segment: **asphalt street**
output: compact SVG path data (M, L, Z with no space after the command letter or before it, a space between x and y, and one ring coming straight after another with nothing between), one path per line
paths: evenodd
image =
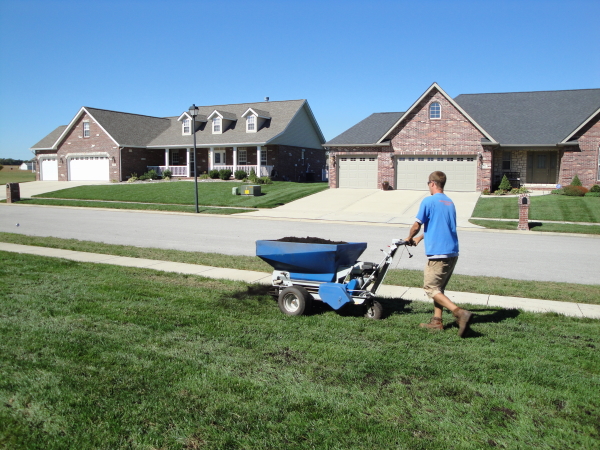
M351 223L316 221L292 221L264 218L140 212L75 208L63 208L17 205L1 205L0 210L0 231L37 236L47 236L135 246L244 255L255 255L255 241L261 239L277 239L288 236L304 237L309 236L352 242L368 242L368 248L360 259L370 261L379 261L383 255L379 250L386 247L393 238L405 238L409 228L401 225ZM525 232L503 232L461 229L459 233L460 255L456 273L529 280L569 282L584 284L600 284L600 278L597 268L597 257L600 253L600 238L593 237ZM423 247L409 248L414 257L410 258L400 250L397 268L422 269L426 261Z

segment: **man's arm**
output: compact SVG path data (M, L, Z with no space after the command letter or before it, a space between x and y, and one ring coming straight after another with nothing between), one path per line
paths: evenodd
M420 231L421 227L421 223L417 221L415 221L413 225L412 225L407 238L405 239L411 244L409 245L415 246L417 245L423 240L424 236L423 234L420 235L415 238L415 237Z

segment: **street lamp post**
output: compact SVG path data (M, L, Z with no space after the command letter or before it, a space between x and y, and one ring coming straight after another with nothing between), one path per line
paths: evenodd
M198 190L197 171L198 163L197 165L196 142L196 137L195 118L198 114L198 108L194 103L189 109L189 113L192 117L193 146L194 151L193 156L194 154L194 164L195 198L195 212L199 214L198 199Z

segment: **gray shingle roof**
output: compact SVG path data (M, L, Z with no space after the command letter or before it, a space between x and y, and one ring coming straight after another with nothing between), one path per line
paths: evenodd
M61 125L54 130L33 146L30 148L35 149L51 149L54 144L64 131L67 127L67 125Z
M324 144L325 146L362 145L375 144L402 116L404 112L388 112L386 113L374 113L344 132Z
M457 96L454 100L501 145L555 145L565 139L600 107L600 89L586 89L582 90L548 91L488 94L464 94Z
M105 110L87 107L84 107L108 133L116 140L119 145L145 146L154 139L165 131L172 125L170 119Z

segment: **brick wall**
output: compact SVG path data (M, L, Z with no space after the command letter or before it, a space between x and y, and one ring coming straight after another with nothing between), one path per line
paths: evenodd
M57 153L58 163L58 177L59 181L68 181L68 163L67 158L69 155L102 154L109 156L109 179L119 180L119 150L118 146L102 129L90 116L84 113L77 121L74 126L59 145ZM86 138L83 137L83 121L89 121L90 136Z
M578 148L564 147L564 154L561 162L559 178L559 183L565 185L569 185L576 174L584 186L588 188L595 184L600 184L599 174L598 173L600 138L600 117L597 118L581 130L579 134L575 137L579 142Z

